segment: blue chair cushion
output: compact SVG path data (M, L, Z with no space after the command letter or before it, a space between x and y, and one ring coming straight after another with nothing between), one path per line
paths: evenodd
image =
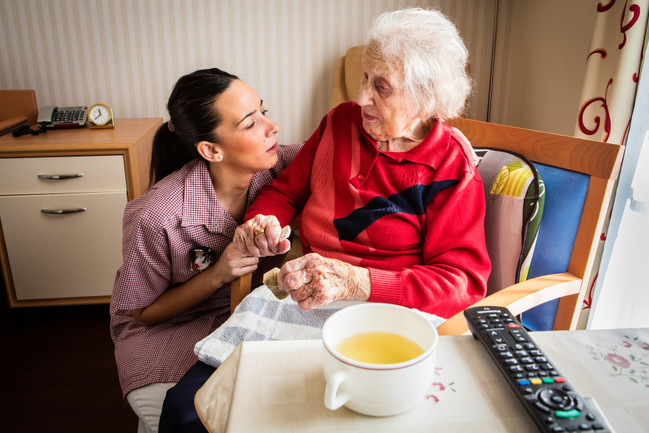
M536 163L535 165L542 177L545 184L545 205L538 235L536 248L531 262L528 278L563 272L567 271L589 184L589 176L585 174ZM522 324L532 331L552 330L559 300L553 300L525 312L522 316Z

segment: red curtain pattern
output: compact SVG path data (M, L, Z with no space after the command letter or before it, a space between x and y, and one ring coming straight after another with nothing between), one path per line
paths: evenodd
M646 38L647 18L649 0L611 0L597 2L596 7L596 22L591 46L586 58L586 71L577 121L574 136L624 145L633 109L643 50ZM589 291L585 298L578 328L585 328L589 310L592 303L592 292L599 270L597 265L590 276ZM600 262L607 226L601 235L596 263Z

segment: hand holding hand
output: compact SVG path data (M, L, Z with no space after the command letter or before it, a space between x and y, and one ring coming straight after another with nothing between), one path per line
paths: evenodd
M371 292L371 283L368 269L354 266L336 259L326 258L317 254L311 253L285 263L278 275L278 284L279 288L288 292L293 300L297 302L299 307L304 310L308 310L340 300L367 300Z
M220 284L217 283L217 287L230 282L236 278L254 271L257 269L259 258L242 251L235 243L230 243L225 249L215 264L208 269L212 274L215 279L219 280Z
M286 253L290 248L290 243L287 239L290 233L290 225L282 228L279 222L275 216L267 216L259 214L254 217L243 224L236 229L233 241L241 251L255 257L263 257Z

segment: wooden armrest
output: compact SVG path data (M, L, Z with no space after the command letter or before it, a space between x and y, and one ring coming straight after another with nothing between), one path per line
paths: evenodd
M245 296L251 292L252 278L253 273L250 273L237 278L231 282L231 314L232 314L237 305L242 301Z
M578 293L583 280L569 273L557 273L534 278L508 287L488 296L472 305L472 307L479 306L500 306L508 308L516 316L532 308L551 300ZM461 335L470 333L462 311L450 318L437 328L439 335Z

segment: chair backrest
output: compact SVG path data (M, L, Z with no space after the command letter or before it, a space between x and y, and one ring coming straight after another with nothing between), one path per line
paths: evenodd
M537 242L526 277L531 278L537 276L567 272L582 280L578 291L575 295L566 296L540 309L532 310L524 314L523 321L534 329L575 329L587 287L589 277L595 263L600 236L621 164L623 148L618 145L466 119L457 119L447 122L462 131L474 147L494 148L517 153L531 161L539 172L544 183L546 192L544 212L538 234ZM331 102L331 107L356 98L361 78L360 60L364 46L351 47L336 64ZM526 315L531 321L526 322Z
M534 163L544 180L546 196L544 212L539 231L538 240L530 268L528 278L552 273L567 272L581 279L581 286L578 293L560 299L552 309L557 313L542 312L542 323L552 322L552 329L575 329L587 289L588 279L596 261L597 250L606 215L620 167L623 152L621 146L612 144L466 119L455 119L449 123L463 132L474 147L486 147L499 148L521 154ZM546 325L536 329L548 329Z
M492 271L488 281L487 296L530 278L567 271L573 246L589 183L589 175L542 164L534 164L522 155L496 150L478 150L480 159L478 169L483 181L486 200L485 233L488 253L492 261ZM522 323L532 330L552 330L558 304L558 298L523 312Z
M344 56L338 59L335 66L334 79L330 104L330 109L343 102L355 100L357 96L361 81L361 57L366 45L362 45L349 48Z

